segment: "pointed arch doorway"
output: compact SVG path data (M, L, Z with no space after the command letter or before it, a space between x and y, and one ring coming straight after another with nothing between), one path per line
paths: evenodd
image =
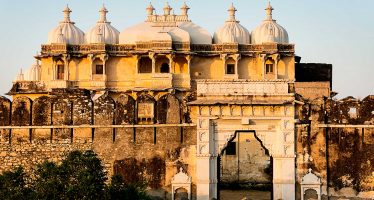
M218 181L217 186L218 192L218 199L241 199L245 198L254 199L271 199L273 186L272 183L273 178L272 174L273 166L272 157L269 152L269 151L263 144L256 134L256 132L251 130L246 130L242 131L235 131L234 136L228 141L226 146L220 152L217 159L217 177Z

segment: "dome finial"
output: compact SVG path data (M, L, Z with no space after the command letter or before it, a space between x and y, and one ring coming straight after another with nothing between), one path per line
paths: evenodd
M184 2L184 3L182 7L181 8L181 15L183 15L187 16L188 14L188 10L190 9L187 5L185 1Z
M63 10L64 16L64 21L62 22L71 22L70 19L70 13L72 12L68 5L67 5L65 9Z
M266 20L273 20L272 15L272 11L275 9L271 6L270 2L269 0L267 8L265 9L266 11L266 16L267 14Z
M99 11L100 15L99 23L100 22L104 23L107 22L106 15L108 12L108 11L105 6L104 3L102 7Z
M236 9L233 4L234 3L232 3L228 10L229 16L228 20L226 21L229 22L237 22L236 19L235 14L237 10Z
M163 7L164 13L164 15L170 15L172 9L167 1L164 8Z
M153 6L151 2L150 2L148 7L146 9L148 16L150 16L154 14L154 12L155 8Z

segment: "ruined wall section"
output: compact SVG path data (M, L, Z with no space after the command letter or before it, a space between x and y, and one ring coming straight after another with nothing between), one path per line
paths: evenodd
M350 198L366 198L373 195L374 175L372 172L374 159L374 132L372 128L365 128L365 125L372 125L374 118L374 100L373 96L369 96L361 101L350 97L340 100L317 99L312 102L307 102L298 108L299 123L297 126L297 182L297 191L300 192L300 184L302 176L306 174L309 167L322 179L322 191L325 197L330 196ZM322 124L339 125L341 127L318 127ZM351 125L360 125L355 127Z
M158 93L152 93L144 92L112 95L108 92L100 94L85 90L75 89L55 89L47 96L41 96L33 101L23 96L17 98L12 102L5 98L0 98L0 108L1 126L52 126L49 128L0 130L1 135L0 158L3 162L0 166L0 173L11 169L15 166L22 165L29 171L39 163L48 160L59 162L69 152L75 150L94 150L102 160L109 176L121 172L128 181L146 180L155 195L162 197L170 197L171 185L171 180L181 167L192 177L194 190L196 189L195 164L196 127L174 126L185 122L183 116L188 116L186 107L186 103L182 103L184 94ZM110 125L129 125L130 127L60 128L54 128L54 126L70 125L74 126L87 125L103 126ZM152 108L153 110L139 110L144 108ZM139 127L131 127L136 124ZM142 103L147 105L138 106Z

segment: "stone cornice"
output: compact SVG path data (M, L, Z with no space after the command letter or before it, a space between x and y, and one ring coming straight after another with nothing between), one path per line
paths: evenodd
M294 52L294 44L279 44L273 43L258 45L248 44L250 45L228 44L214 44L210 45L200 44L178 43L172 43L169 41L155 41L153 42L145 42L134 44L116 44L112 45L108 44L91 44L73 45L61 44L41 45L41 56L49 56L69 53L70 54L92 54L105 53L111 55L122 55L144 53L149 51L174 52L179 52L207 55L222 54L239 54L245 55L264 54L274 54L279 53L288 56L293 56Z

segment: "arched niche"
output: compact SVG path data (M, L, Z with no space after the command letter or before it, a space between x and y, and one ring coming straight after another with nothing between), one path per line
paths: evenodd
M270 57L266 58L264 66L264 71L265 79L275 79L276 75L276 67L274 59Z
M11 101L5 97L1 96L0 97L0 126L5 126L10 125L11 119L10 120L11 112Z
M175 74L187 74L188 72L188 62L186 58L181 56L179 56L174 58L174 70L173 70Z
M147 56L142 56L138 61L138 73L152 73L152 59Z
M115 105L115 101L106 93L94 100L94 124L97 125L109 125L113 124L114 119Z
M5 97L1 96L0 97L0 126L6 126L10 125L11 121L11 117L10 119L11 113L11 101ZM0 129L0 143L9 143L10 137L10 130Z
M22 96L20 97L18 97L13 100L12 109L12 117L11 119L12 123L10 123L14 126L27 126L31 125L31 110L32 102L28 97Z
M181 118L180 111L181 106L179 101L175 96L170 94L163 95L165 96L160 97L158 101L157 102L157 123L162 124L178 124L181 122Z
M105 65L103 61L99 58L94 58L92 62L92 80L95 81L102 81L106 70L104 69L105 67Z
M65 72L66 70L64 61L60 58L59 58L54 61L53 78L55 80L64 80L65 78Z
M236 61L232 58L230 57L226 60L225 65L225 74L232 75L236 74L237 73L236 70Z
M53 125L71 125L72 123L72 102L69 101L65 99L58 98L54 98L52 101L52 121Z
M167 56L161 55L156 57L156 65L155 67L156 73L170 73L171 69L170 71L170 62L169 58L165 57Z
M136 101L137 105L137 110L136 114L137 118L137 123L140 124L153 124L155 120L156 112L156 105L155 107L156 102L154 98L151 96L147 94L143 94L139 95Z
M321 186L322 184L320 178L318 177L313 173L312 174L312 169L309 168L308 173L306 174L302 177L301 186L301 200L321 200Z
M50 98L46 96L41 96L34 100L32 107L32 124L36 126L50 125L51 123L51 117L52 107L52 103Z
M89 96L80 96L82 97L77 97L72 100L73 104L73 123L74 125L91 124L92 122L92 109L93 103Z
M134 124L135 122L135 105L136 103L134 99L130 96L125 94L121 94L118 98L116 102L115 120L115 124L119 125L124 124Z
M172 189L172 200L191 200L191 184L192 182L191 177L189 177L187 173L183 172L183 168L180 168L178 173L174 175L171 181Z
M304 194L304 200L318 200L319 198L318 199L318 194L316 190L314 189L308 189L304 192L303 196Z

